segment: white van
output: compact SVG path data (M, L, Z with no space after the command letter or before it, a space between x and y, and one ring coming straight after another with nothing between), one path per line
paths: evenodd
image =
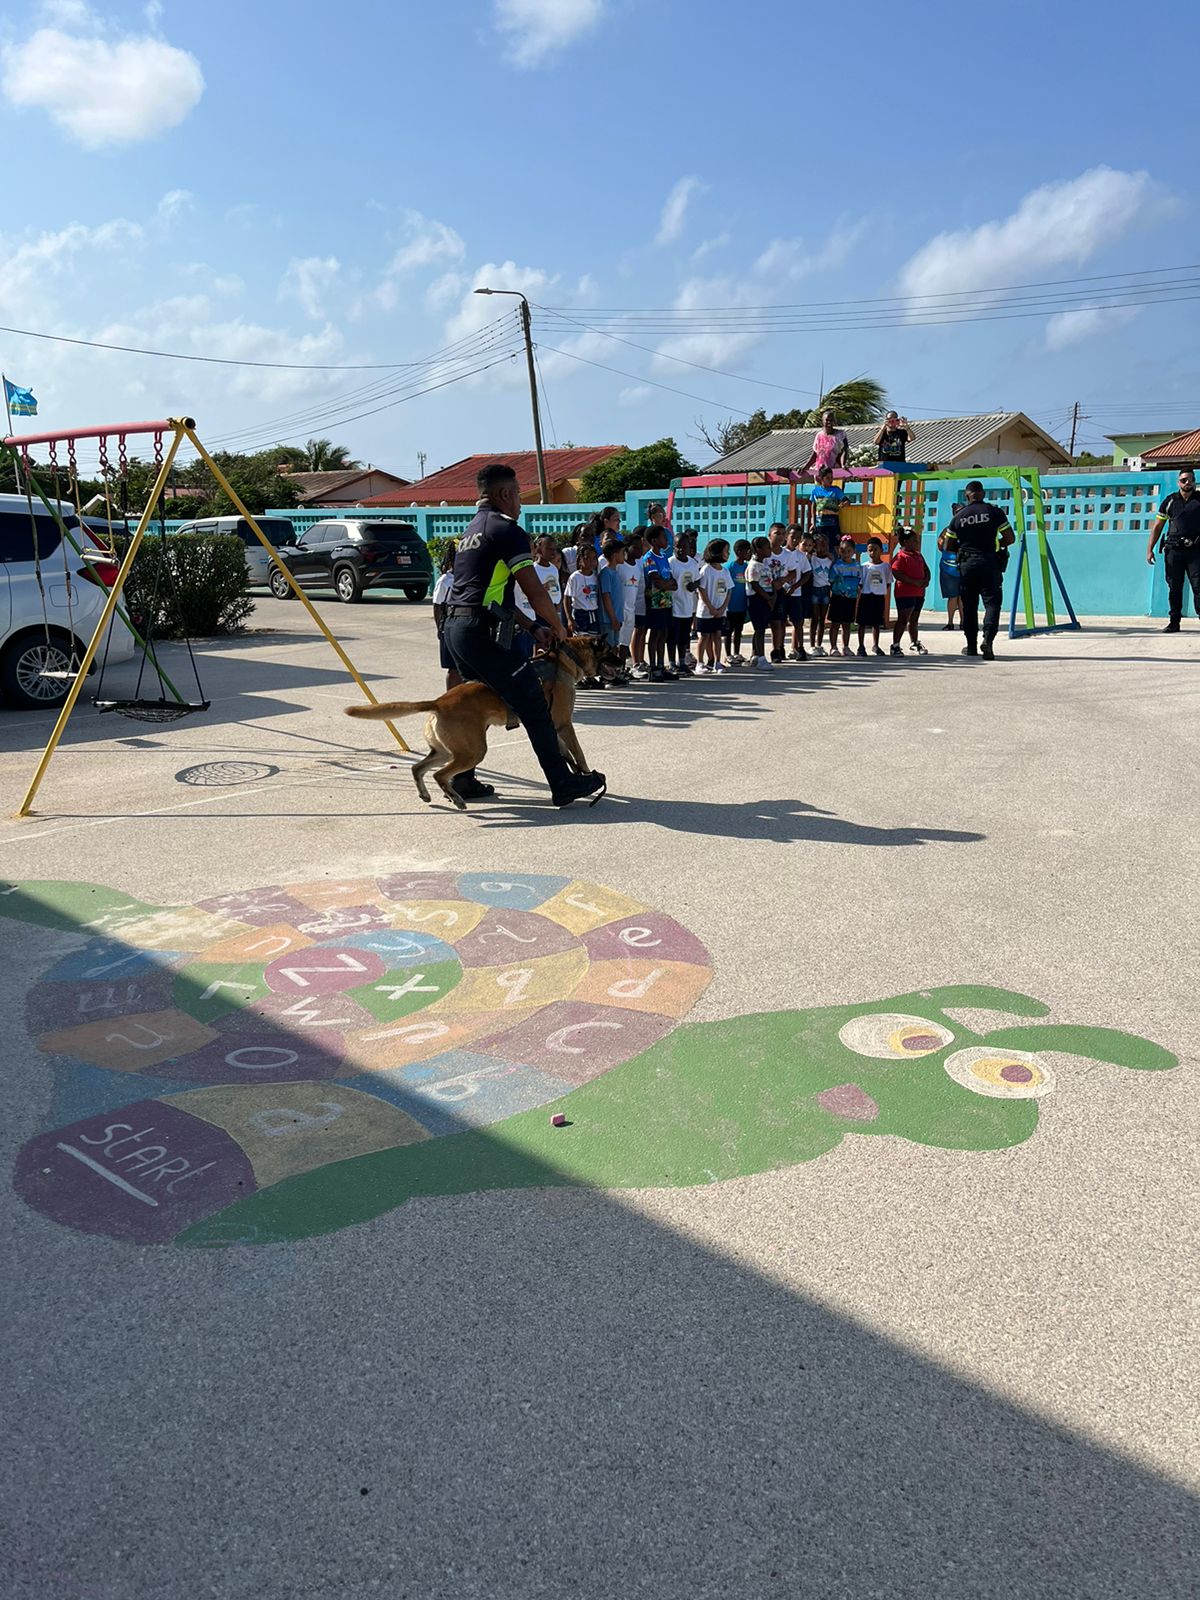
M225 534L239 538L243 544L249 584L253 586L268 586L273 565L249 523L241 517L232 515L195 520L186 523L176 530L178 534ZM255 518L265 537L276 547L292 546L297 542L292 522L287 518L263 516Z
M0 493L0 688L9 704L23 709L49 709L61 705L70 689L72 670L76 669L103 610L107 586L114 582L118 569L102 546L103 524L80 523L69 505L59 501L60 515L83 555L63 539L57 522L36 499L33 523L25 495ZM136 647L127 627L114 618L108 652L110 663L132 658Z

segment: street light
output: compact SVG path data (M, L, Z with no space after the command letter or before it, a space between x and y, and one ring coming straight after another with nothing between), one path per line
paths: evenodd
M538 400L529 303L525 295L519 291L486 287L475 288L475 294L515 296L521 303L520 312L526 350L539 488L542 504L549 504L549 499Z

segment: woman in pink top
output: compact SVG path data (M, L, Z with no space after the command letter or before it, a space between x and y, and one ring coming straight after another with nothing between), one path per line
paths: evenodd
M833 411L826 410L822 417L822 427L814 436L810 457L801 470L802 475L811 471L819 472L825 468L846 468L849 460L849 445L846 433L837 428Z

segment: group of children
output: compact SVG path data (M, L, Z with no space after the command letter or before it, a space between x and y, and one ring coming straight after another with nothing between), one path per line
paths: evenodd
M750 667L761 670L814 656L886 655L880 642L890 593L894 607L890 655L901 656L906 635L911 655L927 654L919 636L920 614L931 575L912 530L901 529L889 563L880 539L868 540L865 564L852 537L839 531L842 494L825 471L815 487L812 532L776 522L765 538L709 541L698 558L696 531L686 528L672 538L662 506L651 506L648 523L621 536L619 513L612 507L576 532L574 542L560 550L552 535L534 541L535 569L572 634L601 634L621 655L626 666L616 682L673 680L694 675L719 674L748 665L742 651L744 634L750 632ZM445 605L450 602L452 548L433 596L439 635ZM534 614L518 585L516 603L529 620ZM532 651L532 635L518 629L517 644ZM851 646L851 631L857 630L857 650ZM443 665L453 670L443 647Z

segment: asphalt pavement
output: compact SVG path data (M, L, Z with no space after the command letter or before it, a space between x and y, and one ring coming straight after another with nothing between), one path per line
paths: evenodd
M121 722L82 703L29 818L0 827L0 977L9 1020L3 1141L18 1182L4 1209L6 1442L0 1592L17 1600L87 1600L623 1597L1188 1597L1200 1590L1197 1435L1196 794L1200 627L1170 637L1126 620L998 644L995 663L963 660L958 633L927 632L928 658L823 661L581 695L577 728L610 793L593 808L552 809L523 733L495 732L484 773L500 795L466 813L421 804L388 729L341 714L358 693L296 604L263 600L244 636L199 651L211 711L167 727ZM393 930L438 927L466 974L474 957L428 910L476 897L472 937L494 932L487 906L519 908L562 941L532 964L552 987L517 993L519 1019L560 1005L563 1039L607 964L606 930L628 930L637 972L652 929L677 941L671 1007L617 987L617 1004L657 1017L647 1068L583 1081L553 1139L539 1098L466 1134L366 1156L294 1181L295 1226L267 1228L275 1191L255 1195L245 1227L159 1243L70 1211L55 1188L63 1164L95 1176L119 1118L133 1062L63 1038L51 989L86 1007L81 960L103 946L151 980L173 951L327 914L331 929L364 879ZM430 607L374 598L320 608L382 699L432 696L440 689ZM15 811L52 718L0 712L0 790ZM321 1103L334 1106L344 1041L313 1028ZM147 1095L180 1106L202 1073L146 1066ZM201 907L155 943L138 920L163 907ZM267 1145L278 1131L268 1094L255 1114ZM476 1024L459 1048L475 1060L492 1047ZM799 1137L829 1114L837 1131L818 1146ZM303 1036L307 1020L275 1009L273 1024ZM93 1187L143 1208L102 1172ZM420 718L399 725L419 750Z

